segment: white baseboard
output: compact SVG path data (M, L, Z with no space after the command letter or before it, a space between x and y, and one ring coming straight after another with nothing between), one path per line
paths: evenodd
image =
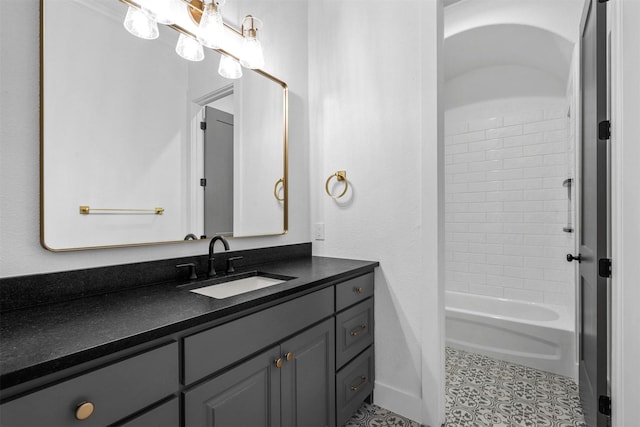
M417 422L421 422L421 409L422 403L420 397L410 394L406 392L376 381L374 391L374 403L383 408L391 411Z

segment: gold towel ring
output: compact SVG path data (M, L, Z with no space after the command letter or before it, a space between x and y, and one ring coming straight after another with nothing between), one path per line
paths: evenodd
M346 171L342 170L343 171L338 171L327 178L325 185L325 190L328 195L334 199L342 198L346 193L348 189L348 182L346 178ZM336 178L338 182L344 182L344 189L340 194L336 195L332 194L329 189L329 183L333 177L337 177Z
M284 189L284 180L285 179L281 178L277 180L274 186L274 189L273 194L276 200L280 201L280 202L284 201L284 197L282 198L281 199L278 195L278 187L281 183Z

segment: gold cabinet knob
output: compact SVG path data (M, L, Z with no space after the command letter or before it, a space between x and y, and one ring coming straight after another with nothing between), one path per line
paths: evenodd
M294 356L292 352L288 352L282 356L285 357L287 361L289 361L293 360Z
M355 293L359 294L363 293L364 289L361 287L355 287L354 290Z
M93 403L89 402L83 402L77 406L75 414L76 419L81 420L85 420L89 418L93 413L95 408Z
M281 368L283 364L283 362L282 358L278 358L277 360L274 360L274 363L277 368Z

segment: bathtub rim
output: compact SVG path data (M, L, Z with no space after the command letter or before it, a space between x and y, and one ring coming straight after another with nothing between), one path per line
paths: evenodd
M540 303L500 297L495 297L458 291L445 290L445 318L448 313L464 313L471 314L498 320L506 320L518 323L534 325L553 329L566 330L573 332L575 331L575 322L571 319L569 311L566 307L559 305ZM447 297L449 294L462 296L463 298L467 298L489 300L497 300L503 303L513 303L537 307L552 311L558 315L558 319L548 320L539 320L501 315L478 310L473 310L472 308L451 306Z

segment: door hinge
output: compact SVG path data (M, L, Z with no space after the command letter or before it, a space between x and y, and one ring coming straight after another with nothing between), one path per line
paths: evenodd
M599 259L598 268L598 272L600 277L606 278L610 278L611 277L612 269L612 263L611 259L607 258L601 258L603 259Z
M202 130L206 130L207 127L206 122L202 121L201 123L200 121L200 129Z
M599 398L599 412L607 416L611 416L611 400L609 396L601 395Z
M606 140L610 139L611 135L611 124L609 120L605 120L605 121L600 122L598 126L598 136L600 140Z
M207 182L206 178L202 178L201 180L200 178L200 186L205 187L206 187L207 183Z

